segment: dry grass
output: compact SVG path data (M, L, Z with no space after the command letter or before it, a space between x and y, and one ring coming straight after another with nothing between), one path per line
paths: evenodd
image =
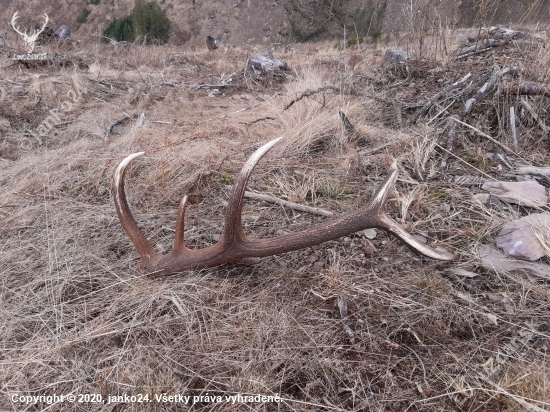
M412 89L392 68L384 66L376 50L342 51L325 44L303 46L305 55L275 51L293 69L283 76L255 79L234 74L232 88L221 89L222 94L208 98L210 90L196 88L242 68L251 51L238 49L212 55L205 52L184 53L170 47L132 48L129 53L96 44L75 53L81 68L23 67L2 63L2 100L1 146L0 257L0 410L23 410L9 400L11 395L91 394L183 394L187 395L280 394L281 404L195 404L192 410L387 410L541 410L550 408L548 350L550 330L548 281L518 273L501 273L480 269L476 254L478 243L490 243L505 222L526 212L506 204L483 204L472 197L480 188L456 185L451 175L487 173L499 177L498 165L481 159L493 146L487 141L467 135L456 152L449 172L438 169L442 154L436 126L399 127L395 122L393 99L405 105L423 101L440 89L435 77L455 82L467 70L483 74L493 63L421 63L410 70ZM137 255L116 218L109 182L118 162L130 152L147 152L127 173L129 202L138 222L157 250L165 252L171 248L177 204L185 193L194 195L186 216L187 246L205 247L221 232L226 188L248 155L260 144L283 134L286 140L261 162L248 185L252 189L339 212L353 209L365 201L385 175L392 158L400 159L399 202L388 204L387 213L434 246L443 246L460 254L459 262L444 264L415 256L398 241L380 232L372 242L379 252L369 255L359 233L316 247L264 259L252 265L238 263L151 280L135 270ZM264 237L299 230L323 219L276 206L246 201L243 219L246 232ZM88 90L40 144L29 133L78 86ZM536 125L521 125L521 157L548 166L547 140L538 141ZM152 402L111 405L87 403L74 410L183 410L185 405ZM518 63L539 81L548 83L548 74L533 70L549 58L546 51ZM445 272L452 266L478 272L478 277L463 279ZM105 140L105 127L126 113L131 116ZM355 126L353 134L346 133L337 114L341 109ZM362 90L361 96L350 95L350 81ZM146 112L145 126L136 127L137 115ZM51 406L48 410L69 410L68 404ZM355 55L353 67L340 61ZM318 91L286 106L309 90ZM45 410L42 403L27 410ZM174 87L158 84L170 80Z

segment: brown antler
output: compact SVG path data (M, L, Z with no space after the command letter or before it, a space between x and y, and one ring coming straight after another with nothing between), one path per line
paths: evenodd
M183 198L180 204L177 217L174 245L172 251L165 255L159 255L150 244L132 216L125 196L124 183L125 171L130 162L145 153L133 154L124 159L116 170L114 178L115 192L115 204L121 224L141 257L140 268L150 275L162 275L188 270L215 266L249 257L265 257L312 246L369 228L377 228L387 231L405 242L410 248L431 258L442 260L453 260L454 256L446 252L435 251L417 240L386 215L383 209L389 194L397 179L398 173L396 160L391 166L389 174L368 203L358 210L344 214L327 222L321 223L300 232L287 234L268 239L256 239L246 236L242 228L241 217L244 193L249 178L256 164L270 149L283 138L278 138L260 147L243 166L228 202L224 223L224 231L219 242L203 249L191 250L184 246L184 214L188 196Z

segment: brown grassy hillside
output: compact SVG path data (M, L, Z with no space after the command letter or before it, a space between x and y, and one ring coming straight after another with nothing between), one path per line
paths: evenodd
M203 46L205 37L210 35L231 45L287 43L295 37L286 15L286 11L291 3L302 5L305 17L299 24L310 25L311 9L317 7L319 3L300 0L267 1L237 0L230 2L211 0L186 1L164 0L159 2L162 9L166 10L172 23L174 44L181 45L186 41L188 46ZM550 17L550 0L463 0L459 2L448 0L437 1L421 0L402 1L388 0L383 27L384 36L389 36L395 33L410 30L413 26L426 32L442 26L461 27L495 23L521 25L537 25L544 30ZM0 10L0 29L12 35L8 23L15 11L19 10L21 24L25 24L46 12L50 17L53 28L65 23L71 27L75 39L88 42L100 35L109 21L129 14L133 7L134 0L102 0L96 5L84 0L47 2L14 0L2 0ZM353 28L352 18L355 12L371 4L372 0L355 0L349 1L338 0L333 3L335 8L350 15L345 22ZM343 38L343 32L337 24L326 24L329 29L322 38ZM91 12L86 22L79 25L75 21L85 8ZM319 22L335 20L335 16L329 13L325 16L319 16ZM312 31L317 27L314 23L308 30Z
M348 49L333 41L274 48L275 56L286 61L290 70L259 75L243 70L248 58L264 46L188 51L174 45L122 48L83 40L78 45L56 44L42 46L41 52L65 54L67 60L45 65L14 62L9 59L20 45L7 42L0 50L0 410L99 411L509 411L550 409L550 278L524 269L506 270L486 264L478 252L480 244L492 246L503 224L532 212L548 212L550 207L529 208L491 198L480 187L482 181L515 179L515 165L550 166L549 137L525 112L517 123L518 147L514 149L506 115L513 104L519 111L520 97L512 87L526 81L548 88L550 58L546 42L509 42L492 52L457 60L452 53L458 35L475 36L479 33L442 30L436 38L412 31L400 43L411 54L407 62L383 61L385 49L362 45ZM396 159L399 170L396 192L383 210L419 240L457 254L455 262L442 262L419 256L380 229L373 238L361 232L295 252L152 279L137 269L138 255L119 223L113 201L112 177L118 164L130 153L145 152L128 170L126 187L132 213L157 252L166 253L172 247L177 209L183 194L191 195L185 218L187 247L197 249L214 244L222 233L225 203L242 164L260 145L281 135L285 139L258 164L247 189L341 214L364 205ZM328 218L265 202L245 199L242 225L248 234L263 238L299 231ZM493 74L507 68L492 91L480 98L460 125L451 119ZM526 96L542 122L550 125L550 98L543 93ZM462 88L452 89L420 114L427 101L468 73L472 76ZM22 396L76 395L76 400L53 405L44 397L25 405ZM224 396L278 396L278 402L233 402ZM179 399L155 399L163 394L190 396L192 405ZM446 127L456 124L453 142ZM540 241L549 251L547 232ZM535 177L548 188L548 177ZM342 111L354 128L341 121ZM105 129L120 119L108 136ZM549 254L537 263L549 264Z

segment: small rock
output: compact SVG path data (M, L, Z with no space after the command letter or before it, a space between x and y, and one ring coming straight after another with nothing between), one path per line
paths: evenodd
M66 25L64 24L57 28L54 33L55 35L56 36L63 39L69 38L71 34L70 28Z
M505 299L503 295L496 293L486 293L486 297L491 301L496 302L498 303L503 301Z
M140 127L143 126L145 122L145 113L141 113L139 117L138 118L137 124L139 128Z
M488 181L483 184L482 189L489 192L503 201L518 204L522 206L535 207L540 207L546 205L548 200L546 194L545 187L540 184L535 180L527 180L529 181L517 182L500 182Z
M274 58L272 52L268 52L264 55L257 55L248 60L246 70L251 70L254 72L271 72L277 69L282 70L288 70L287 62Z
M546 255L547 252L537 237L537 233L550 233L550 214L546 213L532 214L511 222L504 226L496 239L497 246L504 250L506 254L517 258L532 261L537 260Z
M368 239L364 238L362 241L363 249L366 255L370 257L372 257L376 252L377 254L378 250Z
M389 49L385 52L384 59L385 61L389 61L398 62L405 61L408 57L407 53L403 50L399 49Z
M481 257L481 266L488 270L504 272L518 271L522 272L527 271L534 275L541 277L545 279L550 279L550 266L539 263L528 262L512 259L487 245L480 244L478 247L478 253Z
M376 237L377 233L375 229L367 229L363 230L363 237L364 235L367 239L372 240Z

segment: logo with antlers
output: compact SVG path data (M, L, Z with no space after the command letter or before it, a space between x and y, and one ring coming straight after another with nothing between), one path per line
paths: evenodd
M16 25L16 21L18 17L18 11L16 11L13 16L11 22L11 26L17 33L21 35L25 43L25 46L28 54L32 54L35 46L35 43L39 36L47 25L49 19L48 15L44 12L45 21L41 28L37 30L33 30L32 34L27 34L27 31L21 32Z

